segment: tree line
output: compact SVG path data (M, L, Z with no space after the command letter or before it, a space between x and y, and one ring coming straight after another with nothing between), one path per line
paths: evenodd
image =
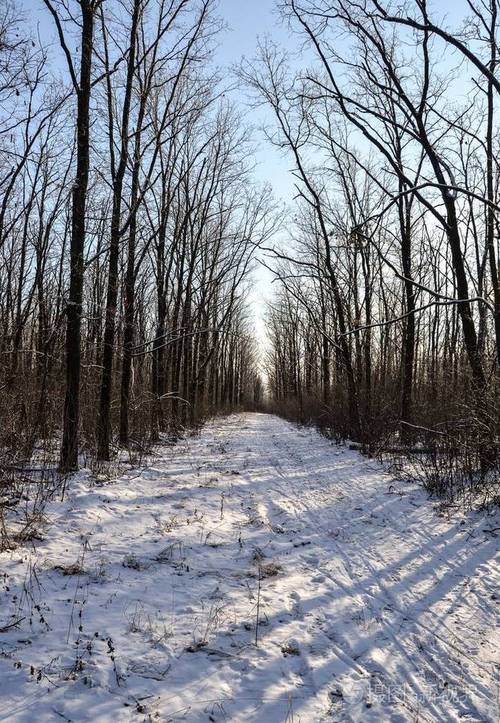
M256 59L242 64L240 76L251 89L256 102L265 105L273 118L267 130L268 139L292 160L296 194L289 243L268 248L267 261L280 287L268 311L271 346L266 363L275 408L303 421L312 420L373 449L395 444L446 447L456 467L458 453L473 451L472 477L479 469L482 483L498 463L499 406L497 401L500 345L499 212L498 53L498 1L465 1L463 19L451 30L438 5L419 0L398 4L373 0L283 0L279 6L303 57L281 48L270 39L261 42Z
M269 345L264 355L268 392L274 410L304 422L314 422L373 451L392 447L429 450L430 478L453 480L465 474L469 486L496 480L500 460L498 395L500 339L498 99L498 0L463 0L463 18L452 27L427 0L411 0L399 5L379 0L280 0L277 4L291 37L287 50L267 38L260 42L256 59L242 62L236 76L255 103L266 107L266 139L291 161L296 193L282 244L274 240L281 222L269 189L253 182L254 151L248 126L231 100L230 83L212 61L222 28L215 0L40 0L45 26L39 32L10 0L0 0L0 322L1 445L8 459L30 459L39 442L59 443L59 471L75 471L83 448L106 462L118 448L197 425L209 412L262 403L263 387L247 298L256 259L272 270L278 287L267 313ZM47 28L56 41L46 44Z
M252 402L260 393L255 346L246 297L256 250L273 233L274 221L269 190L252 182L252 148L245 122L226 94L227 82L212 61L221 26L214 0L69 0L43 0L44 24L42 33L14 3L2 0L0 10L0 361L2 448L9 461L29 460L40 441L60 439L59 468L63 473L76 470L81 449L91 449L99 460L110 460L118 445L131 445L197 424L207 413ZM57 39L50 46L45 36Z

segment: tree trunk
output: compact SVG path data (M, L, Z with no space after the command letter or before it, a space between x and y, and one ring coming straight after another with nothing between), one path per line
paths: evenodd
M67 310L65 375L66 379L63 425L63 435L59 465L61 472L65 473L76 470L78 466L78 441L81 359L81 326L84 272L85 236L86 229L85 212L89 173L89 157L90 153L89 134L89 108L91 92L91 72L93 41L94 13L89 0L82 0L81 5L82 19L80 80L77 95L77 166L72 195L72 229L70 249L70 283Z

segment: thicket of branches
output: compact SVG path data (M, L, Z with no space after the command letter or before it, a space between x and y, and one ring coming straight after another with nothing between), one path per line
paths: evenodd
M5 0L0 1L0 443L4 471L25 463L45 444L60 445L59 468L64 473L78 468L82 448L108 461L119 443L128 447L198 423L207 413L251 402L260 389L255 364L256 354L244 298L256 248L274 229L268 190L251 184L252 150L244 123L225 96L223 82L210 60L220 27L214 0L44 0L45 27L52 27L57 43L48 49L21 8Z
M268 313L272 346L267 363L274 407L301 421L314 421L375 450L402 445L426 449L424 476L430 488L453 496L458 491L494 493L498 479L500 407L498 403L500 335L498 116L498 0L468 0L463 25L450 32L439 16L439 5L416 0L404 4L366 0L285 0L280 7L310 60L307 71L270 41L262 43L256 61L244 64L240 74L275 117L268 137L293 160L297 194L294 224L289 250L270 249L269 262L281 288Z

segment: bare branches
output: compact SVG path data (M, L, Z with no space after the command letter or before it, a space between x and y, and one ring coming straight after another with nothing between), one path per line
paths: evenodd
M378 10L382 19L386 22L411 28L427 34L431 33L443 39L446 43L455 48L491 83L497 92L500 92L500 83L487 64L483 63L477 54L472 51L456 34L450 32L431 21L425 9L425 4L416 2L415 4L421 11L422 16L420 20L404 14L404 12L399 15L392 14L379 0L372 0L374 8ZM469 5L473 11L480 19L482 24L488 28L486 16L471 3Z
M78 94L80 91L80 87L73 63L72 55L67 44L65 35L63 29L60 15L56 8L55 4L50 0L43 0L43 1L54 21L56 27L60 45L65 56L74 91Z

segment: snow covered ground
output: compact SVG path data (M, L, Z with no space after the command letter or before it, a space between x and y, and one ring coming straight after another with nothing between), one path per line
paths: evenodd
M500 523L498 514L444 513L418 487L393 479L377 463L275 417L247 413L212 422L199 435L161 453L148 467L132 471L113 482L92 486L88 475L75 480L65 501L50 504L43 542L0 555L0 721L207 721L315 723L321 721L498 721L500 717L499 569L495 564Z

